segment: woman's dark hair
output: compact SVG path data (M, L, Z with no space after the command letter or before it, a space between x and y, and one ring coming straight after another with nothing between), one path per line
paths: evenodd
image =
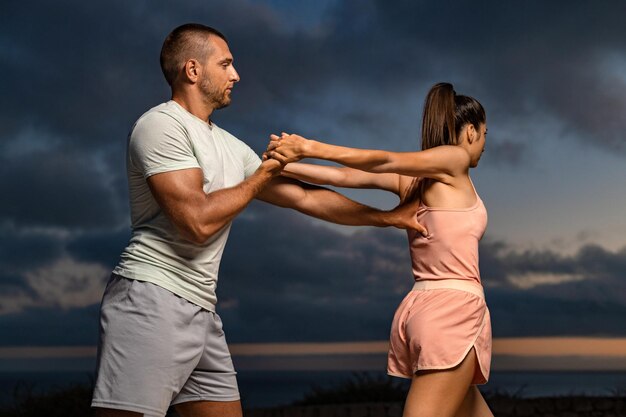
M462 128L469 123L478 129L480 124L485 123L486 117L483 106L474 98L456 94L451 83L437 83L430 89L425 100L422 124L422 150L444 145L458 145L459 141L458 137Z
M213 35L227 41L224 35L216 29L205 25L194 23L188 23L175 28L166 38L161 49L160 62L162 71L169 85L172 86L181 72L187 60L194 59L204 62L212 51L208 41L209 36Z

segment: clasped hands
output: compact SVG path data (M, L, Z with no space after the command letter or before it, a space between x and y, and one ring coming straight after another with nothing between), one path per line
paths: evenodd
M306 157L306 149L309 141L301 136L293 134L288 134L283 132L280 137L274 134L270 135L270 141L266 150L263 155L263 160L273 159L281 163L283 166L289 163L296 162Z

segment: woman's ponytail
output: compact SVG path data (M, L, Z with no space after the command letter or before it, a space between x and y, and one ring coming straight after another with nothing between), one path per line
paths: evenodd
M427 95L425 100L422 124L422 150L431 148L442 145L457 145L457 136L455 126L455 113L456 115L455 92L451 83L438 83L431 88Z
M480 103L472 97L456 94L451 83L437 83L430 89L425 100L422 124L422 150L444 145L458 145L460 131L466 124L471 123L477 130L481 123L485 123L486 117L484 109Z

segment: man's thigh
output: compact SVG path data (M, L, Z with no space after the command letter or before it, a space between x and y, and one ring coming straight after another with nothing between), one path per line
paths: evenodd
M204 350L204 334L210 316L208 312L153 284L117 277L113 277L107 288L101 309L101 335L99 349L97 375L92 406L110 410L108 415L120 416L125 415L113 410L123 410L153 416L164 416L172 400L180 391L202 357Z
M220 317L214 312L209 312L207 323L204 334L204 343L202 355L182 388L172 402L173 405L188 403L207 403L208 405L197 407L219 408L230 403L238 403L240 397L233 362L227 344ZM210 405L215 402L215 406Z
M143 415L142 413L120 410L110 409L98 408L94 408L94 417L142 417Z
M241 401L227 401L223 402L209 401L193 401L176 405L175 408L181 417L242 417Z

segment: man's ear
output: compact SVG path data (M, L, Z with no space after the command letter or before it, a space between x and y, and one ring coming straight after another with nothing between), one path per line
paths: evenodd
M193 59L189 59L185 64L184 69L184 76L186 80L192 83L196 83L199 80L201 68L197 60Z

